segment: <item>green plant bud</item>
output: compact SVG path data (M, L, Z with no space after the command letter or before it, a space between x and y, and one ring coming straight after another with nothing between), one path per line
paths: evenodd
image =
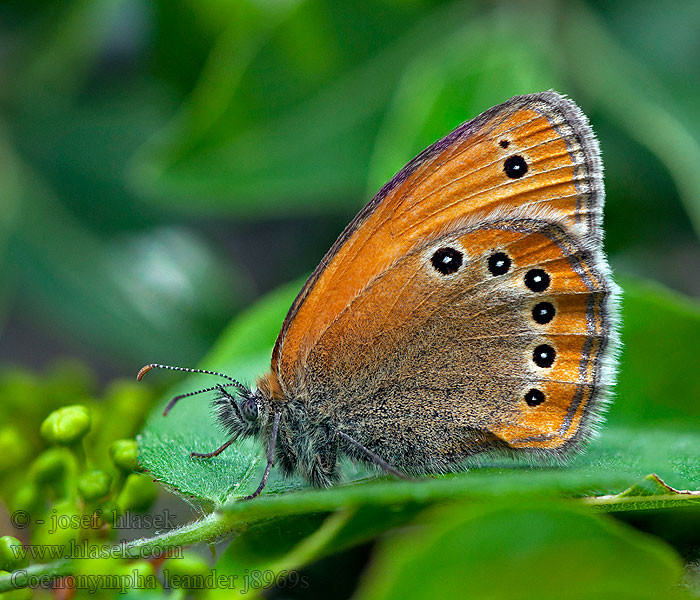
M111 526L115 526L119 516L119 510L117 504L111 500L107 500L100 505L99 508L100 514L99 512L101 522Z
M31 600L33 597L33 593L32 589L28 588L22 588L0 594L0 600ZM10 573L4 570L0 570L0 576L9 575Z
M184 556L177 558L169 558L163 564L163 573L172 576L180 578L193 578L197 577L206 578L209 574L211 569L205 559L193 552L187 552Z
M122 563L116 571L116 574L122 576L125 581L136 581L138 588L146 590L161 589L163 588L156 575L155 567L149 562L145 560L137 560L132 562Z
M117 503L120 512L124 512L128 510L138 512L143 512L147 511L155 500L157 495L157 488L151 479L143 475L132 473L127 478L123 488L118 498Z
M43 523L38 524L33 536L33 543L41 545L67 545L72 541L78 542L84 524L88 522L89 518L83 515L75 502L71 500L60 500L52 505L44 516Z
M37 485L34 482L30 481L23 484L17 489L12 506L14 511L22 510L30 514L37 514L43 511L43 497Z
M90 501L99 499L105 496L109 493L111 481L111 476L103 470L92 470L83 474L79 479L77 485L79 494L86 500Z
M16 428L10 425L0 428L0 473L7 470L20 466L26 460L30 453L30 445L26 437Z
M41 426L41 433L44 438L51 443L66 445L72 444L80 440L87 434L90 429L91 423L90 414L87 408L82 405L73 405L60 408L52 412L44 421Z
M13 571L20 568L26 567L29 563L28 557L22 554L22 543L16 538L8 535L0 537L0 569L9 571Z
M138 462L137 458L138 450L136 441L132 439L117 440L110 445L109 452L112 459L117 468L125 472L130 473L138 469Z
M30 477L38 484L46 484L61 481L71 469L75 461L69 450L65 448L49 448L40 454L33 462L30 469Z

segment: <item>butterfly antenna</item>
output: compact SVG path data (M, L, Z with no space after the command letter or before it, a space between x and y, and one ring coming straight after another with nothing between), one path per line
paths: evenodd
M169 412L178 401L184 398L207 392L216 390L220 390L227 387L234 386L238 384L238 382L234 383L224 384L223 385L219 384L215 386L198 390L191 392L178 395L171 399L165 408L163 412L163 416L167 416Z
M218 372L202 369L197 369L180 367L158 364L148 364L140 369L137 375L137 381L140 381L146 373L155 368L164 369L194 373L200 373L218 376L226 379L233 383L226 385L234 385L241 391L245 393L250 393L250 390L246 386L229 376Z

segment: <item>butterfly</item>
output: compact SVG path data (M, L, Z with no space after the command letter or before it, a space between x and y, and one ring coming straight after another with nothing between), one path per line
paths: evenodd
M339 456L372 463L398 477L459 470L471 456L500 454L561 461L584 447L600 425L615 380L619 293L602 249L603 173L598 144L586 117L572 101L554 91L514 97L467 122L421 152L393 177L348 225L303 286L287 314L273 350L270 369L250 388L223 373L155 364L144 366L137 378L156 367L218 375L228 382L172 398L165 415L181 398L206 391L217 391L216 416L230 436L225 444L209 454L191 453L196 458L215 457L237 439L253 436L267 445L267 467L253 498L261 492L275 463L286 474L299 473L316 486L329 486L339 478Z

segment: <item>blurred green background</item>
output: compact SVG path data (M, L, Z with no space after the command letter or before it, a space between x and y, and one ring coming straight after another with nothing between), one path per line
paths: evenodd
M700 113L697 102L700 79L700 6L699 2L457 2L378 0L339 2L328 0L77 0L1 1L0 7L0 362L41 367L59 353L82 357L105 378L132 373L146 361L195 365L230 319L262 293L310 272L352 216L394 172L417 152L461 122L513 95L552 88L571 96L589 116L601 142L606 172L606 246L617 275L642 275L696 298L700 295Z

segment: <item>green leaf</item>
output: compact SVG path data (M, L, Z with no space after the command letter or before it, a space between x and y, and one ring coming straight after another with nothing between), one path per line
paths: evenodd
M222 503L233 494L246 495L255 489L264 469L262 448L251 439L234 444L223 454L208 461L190 460L190 452L210 452L225 442L213 420L209 408L210 397L200 396L183 400L173 408L166 418L162 416L162 407L150 418L139 440L139 461L155 477L183 493L200 499L210 506ZM269 366L270 353L284 317L302 283L295 282L270 294L257 304L237 317L223 333L218 343L204 362L208 369L234 374L237 379L250 383ZM211 378L189 377L172 391L172 395L212 386ZM290 485L301 485L300 481L287 481L277 476L274 469L270 479L271 489L286 488Z
M356 597L364 599L430 597L488 598L493 600L518 598L629 599L681 598L690 597L678 588L682 575L681 562L673 550L660 541L605 518L554 502L510 502L506 500L479 504L465 504L436 510L426 516L421 527L383 541Z
M680 491L667 485L655 474L650 474L641 481L620 493L618 497L622 498L644 496L654 496L660 494L681 494Z
M265 574L257 592L287 575L284 587L304 589L311 582L303 580L297 570L322 558L368 541L387 530L404 524L412 520L424 506L420 502L405 505L391 506L364 506L341 509L329 514L325 512L275 517L252 526L234 539L216 565L217 572L227 576L236 576L238 581L244 582L248 573L256 572Z
M586 504L599 507L603 510L611 511L622 510L644 510L666 508L677 506L700 506L700 491L678 490L668 485L657 475L652 473L619 494L608 496L602 496L586 499Z
M625 278L622 283L624 288L622 314L623 323L622 338L624 345L615 397L608 418L611 425L667 427L700 432L700 378L695 370L688 367L695 361L700 337L700 307L694 302L653 282Z

